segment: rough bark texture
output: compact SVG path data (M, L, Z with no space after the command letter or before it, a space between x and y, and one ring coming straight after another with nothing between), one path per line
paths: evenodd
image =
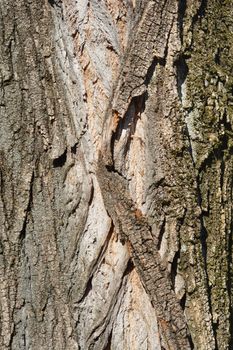
M232 229L233 69L233 2L216 0L153 0L149 1L135 0L36 0L0 0L0 119L0 226L0 348L4 350L39 349L154 350L171 349L222 350L231 348L233 340L232 289Z

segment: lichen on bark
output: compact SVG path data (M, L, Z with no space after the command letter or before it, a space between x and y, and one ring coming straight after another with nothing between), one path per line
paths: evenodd
M202 5L193 17L192 25L188 24L188 12L184 26L184 53L187 66L187 76L182 89L183 93L182 97L192 152L198 187L202 225L201 238L208 288L212 318L212 324L217 349L226 349L231 344L232 334L232 269L231 265L232 257L232 213L231 209L232 197L232 97L232 85L231 81L232 69L232 2L203 1Z
M147 350L176 349L229 349L232 342L232 103L232 1L178 1L48 0L2 0L0 4L0 113L1 117L0 140L0 346L2 350L42 349L139 349Z

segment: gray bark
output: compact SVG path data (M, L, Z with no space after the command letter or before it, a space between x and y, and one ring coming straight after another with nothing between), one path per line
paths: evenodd
M232 345L232 167L233 132L232 127L233 1L117 0L49 0L0 0L0 115L1 121L0 138L0 346L2 350L92 349L131 350L194 349L201 350L230 349Z

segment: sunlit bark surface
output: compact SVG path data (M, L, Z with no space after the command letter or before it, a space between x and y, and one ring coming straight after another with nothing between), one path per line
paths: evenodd
M5 350L89 349L100 350L177 350L190 349L203 350L230 349L232 345L232 225L233 77L233 2L213 0L149 0L62 0L1 0L0 5L0 294L0 349Z

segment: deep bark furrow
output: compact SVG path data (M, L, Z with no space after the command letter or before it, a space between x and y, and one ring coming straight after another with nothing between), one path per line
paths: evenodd
M150 350L173 349L226 350L231 348L233 327L232 314L232 189L233 167L232 159L233 67L232 1L118 0L37 0L1 0L0 5L0 324L0 347L4 350L78 350Z

